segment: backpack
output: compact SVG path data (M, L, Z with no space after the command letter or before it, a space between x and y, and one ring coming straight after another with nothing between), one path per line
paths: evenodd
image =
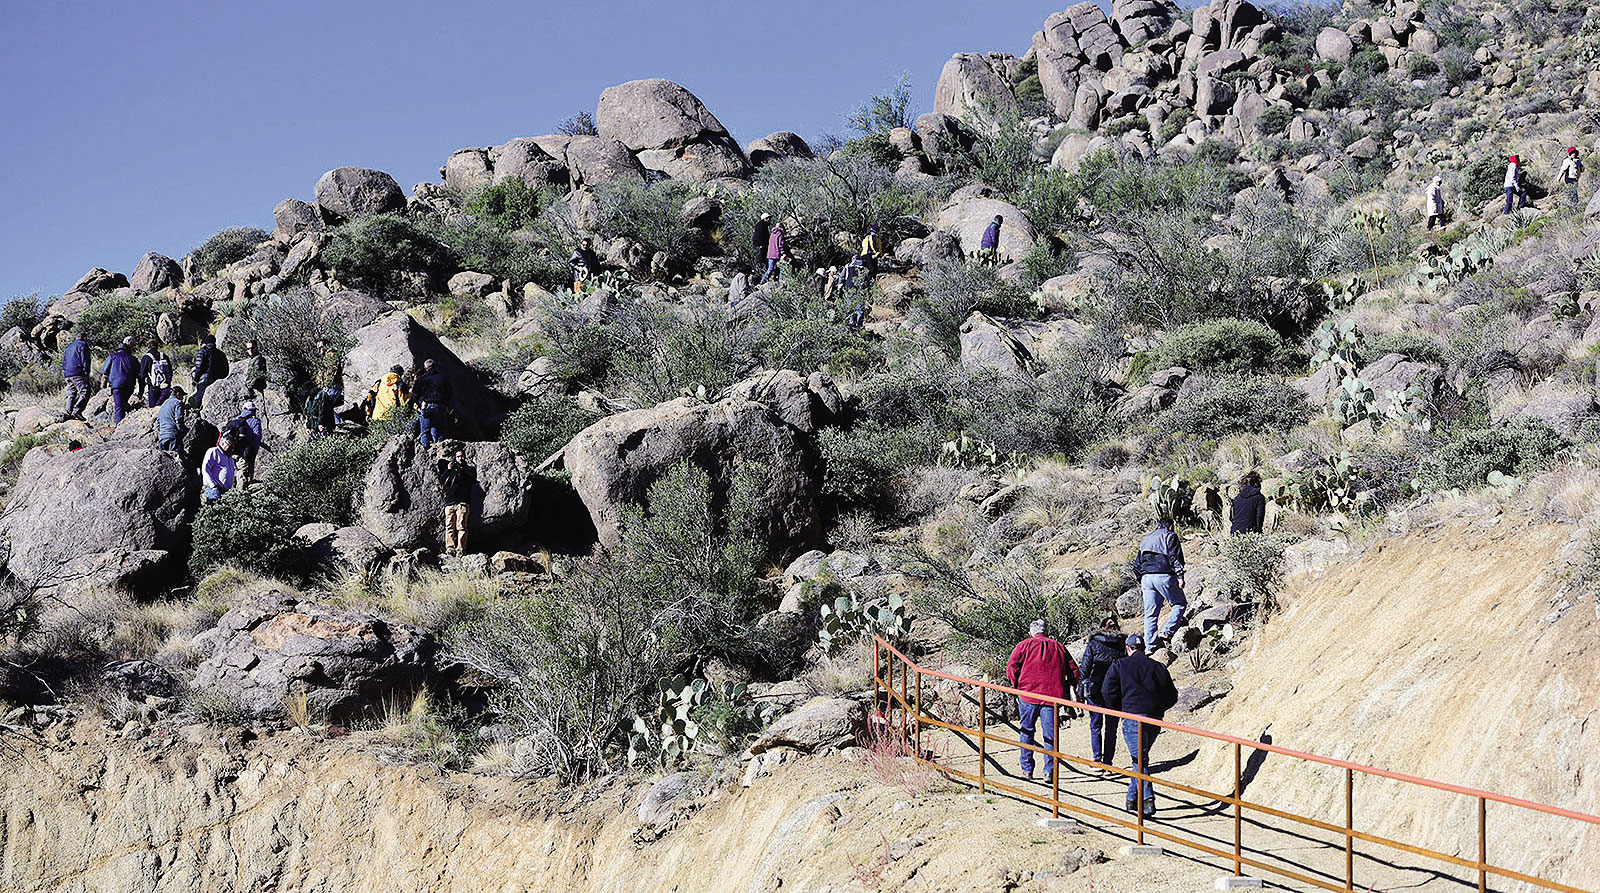
M220 348L212 348L208 365L210 374L215 381L229 376L229 363L227 357Z
M153 385L159 388L168 387L172 381L171 361L164 356L153 361L151 369L151 380Z
M225 422L218 441L227 440L235 444L248 441L248 435L243 418L237 416Z
M1126 634L1104 630L1093 634L1085 646L1082 663L1079 695L1082 700L1098 700L1102 683L1111 666L1124 655L1126 644Z

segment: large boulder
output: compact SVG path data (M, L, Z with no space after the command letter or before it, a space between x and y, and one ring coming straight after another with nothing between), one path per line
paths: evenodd
M282 201L273 209L277 235L284 240L293 239L307 232L319 231L326 228L318 205L296 199L290 198Z
M596 186L619 182L644 182L646 178L645 169L627 146L618 140L593 136L563 137L564 143L560 144L573 186Z
M342 290L331 294L321 300L322 307L329 317L338 320L346 331L353 332L371 324L394 309L387 303L369 294L352 290Z
M1013 204L992 198L974 197L952 202L940 210L935 221L935 228L953 233L957 238L964 253L970 256L979 250L984 231L996 215L1003 217L999 243L1001 256L1010 261L1021 260L1033 251L1035 244L1035 230L1023 212Z
M155 578L186 545L183 530L189 486L187 474L177 457L151 447L114 441L69 451L62 447L36 447L25 456L14 491L0 522L0 543L8 570L27 587L65 593L97 583L143 591L161 582Z
M744 177L750 173L750 166L738 144L696 96L680 85L661 78L632 81L603 90L595 118L600 137L618 140L632 150L646 169L662 172L671 177L706 181L722 177Z
M819 371L808 377L792 370L778 370L758 373L753 377L735 385L728 392L729 397L763 403L773 410L783 421L808 434L815 434L820 427L839 424L847 408L845 399L829 375Z
M301 700L312 719L340 723L373 716L385 706L422 690L434 678L437 643L427 631L409 624L393 622L361 611L337 609L274 591L251 598L223 615L215 628L195 637L194 650L206 656L196 670L194 686L228 696L256 715L280 714Z
M1032 375L1037 365L1029 348L1014 334L985 314L974 312L962 325L959 332L961 350L960 361L963 368L974 370L992 370L1008 376Z
M143 292L155 292L165 288L181 286L184 279L183 268L171 258L151 251L143 256L129 279L129 286Z
M420 451L417 439L404 435L391 439L380 451L365 478L358 510L359 523L389 549L440 548L443 544L444 500L435 453ZM520 530L527 519L531 503L529 471L519 455L498 442L464 442L463 447L476 478L468 526L468 547L478 552Z
M122 273L109 271L103 268L94 268L79 279L69 292L78 292L88 294L112 290L131 286L128 277Z
M1347 33L1337 28L1329 26L1322 29L1318 34L1315 41L1316 52L1320 60L1342 63L1348 63L1354 50L1354 43Z
M420 369L425 359L434 359L437 370L450 381L454 393L452 406L459 426L452 431L472 438L491 429L492 425L508 408L504 400L480 382L475 374L427 328L407 314L392 312L353 332L354 343L345 360L345 390L349 399L355 399L376 383L396 364L410 371Z
M1019 104L1004 71L1004 57L997 54L985 55L962 53L954 56L945 64L936 86L934 112L974 126L980 131L986 129L1006 113L1019 111Z
M393 553L375 535L361 527L348 527L338 528L326 523L305 525L296 532L296 536L308 543L308 553L311 561L319 571L332 575L347 571L363 574L375 573Z
M489 152L493 162L493 182L499 184L515 178L520 179L528 185L536 188L546 185L563 185L569 181L568 167L565 157L557 158L540 146L537 140L526 138L516 138Z
M866 712L859 702L851 699L817 697L780 719L762 733L749 749L751 753L758 754L774 748L785 747L810 752L832 747L842 747L856 743L866 726Z
M813 158L813 152L806 141L797 134L787 131L779 131L754 141L746 148L751 165L757 168L776 161L792 158Z
M315 188L316 201L325 213L337 219L349 219L363 215L402 210L405 206L405 196L393 177L382 171L349 167L343 167L328 171L318 181Z
M493 173L489 158L489 150L477 148L468 148L455 151L440 170L445 186L462 194L469 193L493 182Z
M684 397L655 407L610 416L581 431L562 451L561 459L605 546L617 544L623 505L644 503L649 487L679 464L694 463L708 473L719 505L725 500L737 465L766 475L757 507L772 552L780 555L815 542L820 532L817 456L809 439L763 404L735 398L708 405Z
M1111 17L1112 25L1128 46L1136 46L1166 33L1171 23L1172 6L1159 0L1113 0Z

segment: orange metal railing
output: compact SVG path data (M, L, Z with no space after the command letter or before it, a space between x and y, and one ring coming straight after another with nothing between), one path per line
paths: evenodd
M1420 856L1475 873L1479 893L1487 893L1491 876L1563 893L1594 892L1497 864L1488 858L1488 806L1492 803L1570 822L1575 833L1584 825L1600 826L1600 817L1472 788L1417 777L1083 703L1027 693L1030 700L1102 715L1108 721L1139 720L1138 747L1142 754L1144 726L1229 745L1233 752L1233 791L1214 792L1163 778L1160 785L1231 807L1233 835L1231 852L1179 833L1179 826L1154 827L1145 821L1142 783L1133 817L1097 811L1061 798L1060 767L1063 762L1111 771L1128 778L1155 782L1155 777L1138 768L1122 769L1061 751L1060 710L1054 710L1054 748L1025 744L1018 738L991 732L989 692L1012 696L1025 694L1017 689L923 668L880 637L874 637L874 715L909 746L919 761L933 766L946 775L975 784L981 793L995 789L1045 805L1059 818L1063 809L1131 830L1141 845L1149 835L1227 861L1237 876L1248 866L1318 888L1335 891L1363 889L1356 886L1355 859L1359 843ZM1470 859L1358 829L1355 822L1354 793L1358 774L1475 799L1477 807L1476 859ZM1329 821L1245 800L1242 755L1245 748L1342 770L1344 791L1342 821ZM1264 860L1272 854L1250 850L1243 840L1243 815L1250 812L1328 833L1344 841L1343 884ZM985 769L991 743L1029 750L1053 758L1049 794L995 780ZM923 708L923 677L976 688L979 720L976 728L938 718ZM923 747L924 728L943 730L976 739L977 773L965 772Z

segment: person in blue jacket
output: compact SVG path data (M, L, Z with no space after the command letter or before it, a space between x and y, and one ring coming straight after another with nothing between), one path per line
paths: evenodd
M125 339L108 357L102 373L112 394L113 424L120 424L127 412L129 399L140 380L140 372L138 360L133 356L134 339L130 337Z
M67 402L66 413L68 418L81 421L90 395L88 378L90 373L90 344L84 335L80 332L73 341L68 344L63 353L62 364L62 372L67 384Z

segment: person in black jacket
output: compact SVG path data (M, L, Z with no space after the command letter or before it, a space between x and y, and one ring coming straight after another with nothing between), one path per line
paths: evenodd
M447 458L440 461L439 474L445 505L445 533L444 540L445 552L460 556L464 554L471 500L475 484L475 471L467 462L464 448L456 446Z
M771 229L771 213L763 213L755 225L752 236L752 247L754 254L754 270L758 273L765 269Z
M1103 682L1111 667L1124 657L1126 635L1118 631L1118 619L1114 613L1109 613L1102 619L1101 628L1091 635L1084 649L1081 665L1080 699L1091 706L1108 707L1103 695ZM1089 726L1094 763L1109 764L1114 761L1116 733L1118 723L1115 717L1109 719L1098 712L1089 711ZM1107 769L1098 769L1096 773L1104 777L1115 777L1115 773Z
M1261 481L1260 475L1255 471L1250 471L1240 480L1240 493L1232 500L1231 513L1230 535L1262 532L1264 528L1266 500L1260 489Z
M417 422L420 447L425 450L443 438L453 396L453 388L448 378L436 368L435 359L429 358L424 361L422 374L418 378L413 391L413 399L419 410Z
M1126 637L1126 656L1111 667L1103 683L1103 696L1107 706L1113 709L1159 720L1177 702L1178 694L1169 672L1165 666L1145 655L1145 643L1142 636L1136 633ZM1134 768L1139 774L1148 775L1148 757L1160 727L1131 719L1122 719L1122 730L1125 744L1134 758ZM1148 817L1154 814L1154 786L1147 778L1143 781L1142 798L1138 778L1130 776L1126 807L1131 812L1138 810L1142 799L1143 814Z

